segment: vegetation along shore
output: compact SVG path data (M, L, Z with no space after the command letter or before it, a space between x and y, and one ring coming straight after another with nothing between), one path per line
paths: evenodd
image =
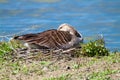
M115 51L113 52L112 52L105 47L105 43L103 39L96 39L98 40L93 40L86 43L81 44L79 44L83 46L81 48L73 49L69 51L65 51L61 50L57 51L52 50L48 51L33 49L34 50L29 50L22 45L17 41L1 42L0 43L0 80L120 80L120 52Z

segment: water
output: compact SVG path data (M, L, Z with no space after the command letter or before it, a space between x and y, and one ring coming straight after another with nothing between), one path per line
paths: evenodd
M120 49L119 46L120 48L120 1L118 0L74 0L73 1L67 0L23 0L0 0L0 40L4 39L1 37L5 36L12 37L10 36L21 34L31 33L35 33L54 28L57 29L58 26L63 23L68 23L74 26L78 31L82 33L85 38L85 41L87 41L87 37L88 38L95 35L102 34L104 37L106 42L106 46L110 49ZM6 39L8 38L3 38Z

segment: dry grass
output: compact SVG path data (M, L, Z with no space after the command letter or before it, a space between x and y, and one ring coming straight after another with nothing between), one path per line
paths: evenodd
M78 58L74 57L74 58L69 56L67 57L59 56L55 58L56 57L52 57L52 59L47 58L43 60L39 59L26 59L28 60L22 59L17 59L1 60L0 65L0 80L119 80L120 78L120 53L116 53L118 54L111 54L111 55L98 58L96 57L83 57L85 56L77 57Z
M52 51L48 51L44 52L48 54L42 54L44 53L38 50L37 50L18 49L22 46L12 42L10 43L2 42L4 43L0 43L0 80L120 80L120 54L119 52L115 53L111 53L110 55L106 56L100 56L94 57L96 56L90 57L84 56L79 54L78 50L74 50L66 52L61 50L56 52Z

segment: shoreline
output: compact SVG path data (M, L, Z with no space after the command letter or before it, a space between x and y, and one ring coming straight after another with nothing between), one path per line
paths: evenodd
M96 43L96 41L94 42L95 41L83 45L86 47L82 47L82 49L75 50L70 53L71 52L64 53L60 52L56 53L50 53L49 55L38 52L34 54L29 55L20 57L16 57L17 54L20 54L17 50L17 49L22 48L24 47L20 44L15 42L7 43L0 43L0 66L0 79L3 80L19 80L17 79L24 80L119 80L120 78L120 52L117 52L111 53L108 55L106 55L107 51L107 50L104 46L102 47L101 45L97 46L92 45ZM90 55L82 54L81 56L80 52L83 48L83 52L84 51L88 49L91 51L88 53L92 55ZM94 53L97 51L102 51L104 54L99 53L100 55ZM25 54L27 51L26 49L26 52L21 54ZM94 50L93 54L92 51L92 50Z

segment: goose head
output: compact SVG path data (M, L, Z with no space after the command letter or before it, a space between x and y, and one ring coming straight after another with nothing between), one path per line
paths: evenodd
M80 42L83 42L83 39L82 34L81 34L70 25L66 23L62 24L58 27L58 29L57 30L61 31L65 31L70 33L72 35L77 38L79 38Z

